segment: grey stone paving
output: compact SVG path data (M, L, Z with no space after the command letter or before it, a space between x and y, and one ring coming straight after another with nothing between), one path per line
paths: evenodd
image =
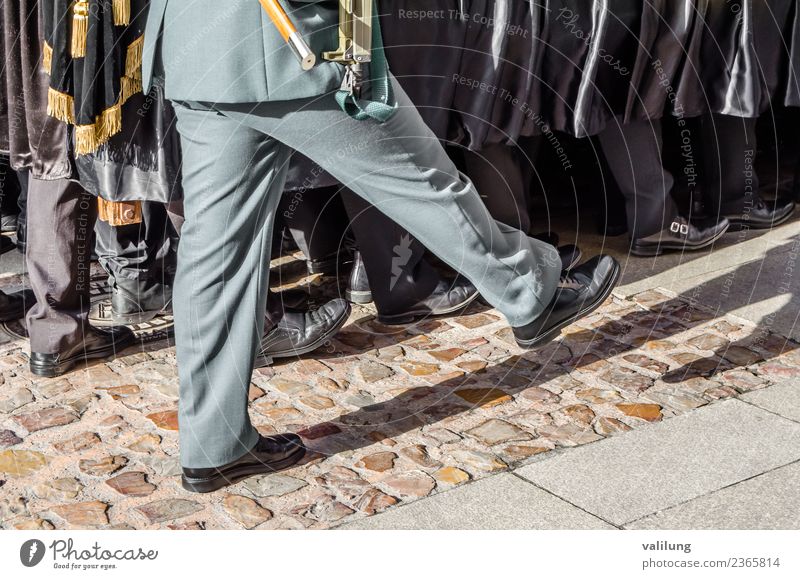
M521 479L511 474L500 474L412 504L343 526L344 529L384 529L393 530L416 529L440 529L451 530L474 529L613 529L614 527Z
M741 397L745 401L793 420L800 422L800 380L794 379L789 379L783 384L779 384L763 390L746 394Z
M622 525L626 523L800 459L800 425L740 401L732 400L709 406L640 430L633 436L620 436L523 467L517 473L570 502L615 524Z
M800 529L800 463L796 462L683 504L626 525L630 529L785 529L793 530Z

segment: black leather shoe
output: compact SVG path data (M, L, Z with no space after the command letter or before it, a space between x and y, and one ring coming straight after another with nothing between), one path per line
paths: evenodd
M15 243L8 237L4 236L0 236L0 255L4 254L12 250L16 247Z
M105 330L100 330L87 325L83 339L65 351L54 354L32 352L30 356L30 370L33 375L45 377L54 377L59 376L74 368L77 364L93 359L106 358L115 355L133 343L135 339L133 332L128 328L123 326L115 327Z
M18 222L18 214L3 214L0 218L0 232L7 233L12 233L17 230Z
M323 345L333 337L348 319L351 309L349 303L342 299L335 299L330 301L316 310L308 312L298 312L290 310L286 310L277 324L262 338L260 354L256 360L255 367L259 368L271 364L274 358L294 357L312 352Z
M559 285L551 302L542 314L536 320L524 326L512 328L517 344L524 348L533 348L547 343L557 335L561 329L596 310L609 296L617 284L620 273L620 266L612 256L599 255L572 270L570 273L562 275Z
M793 200L778 199L769 203L759 196L753 205L747 206L740 211L730 212L724 209L720 212L730 223L730 231L739 231L745 229L769 229L782 223L789 219L794 211L795 205Z
M100 327L141 324L152 320L159 315L172 314L172 293L170 288L162 284L155 284L149 288L141 288L141 291L132 292L125 288L117 285L112 286L111 299L95 303L90 311L89 320L91 324Z
M478 291L470 281L461 276L457 276L453 281L440 280L432 294L401 312L389 314L385 313L378 313L377 320L381 323L387 325L398 325L409 324L423 317L451 314L464 308L479 296Z
M212 492L251 476L259 474L271 473L288 468L301 460L306 452L305 446L299 436L292 434L283 434L274 436L266 437L261 436L253 449L240 458L223 466L208 468L182 468L182 485L185 490L198 493L205 493Z
M646 237L633 240L631 244L631 253L637 256L650 257L660 255L666 251L692 251L701 249L711 245L727 232L730 223L724 217L717 223L705 227L692 224L682 216L677 216L668 227L656 233Z
M561 259L562 271L569 271L579 264L582 256L582 253L579 247L575 245L566 245L557 248Z
M26 289L12 294L6 294L0 291L0 322L8 322L23 318L28 309L34 305L35 301L34 293L30 290Z
M345 297L349 302L359 304L367 304L373 301L365 265L359 251L354 252L354 260L352 269L350 274L347 288L345 292Z

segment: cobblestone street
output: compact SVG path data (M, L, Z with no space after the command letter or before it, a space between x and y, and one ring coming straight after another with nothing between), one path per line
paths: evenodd
M27 343L10 337L0 347L0 523L4 528L33 529L71 528L270 529L327 528L342 525L533 462L543 455L593 443L781 383L800 381L800 351L796 342L689 294L651 288L633 293L619 292L592 316L569 328L553 343L532 353L519 350L499 313L477 303L459 317L431 320L403 329L378 325L370 308L357 307L339 337L316 354L255 371L250 389L251 415L260 432L298 431L312 450L301 465L278 475L255 477L211 495L191 495L180 488L176 407L178 386L174 348L166 337L127 349L115 360L82 367L58 379L36 379L27 372ZM0 279L2 287L19 287L19 276Z

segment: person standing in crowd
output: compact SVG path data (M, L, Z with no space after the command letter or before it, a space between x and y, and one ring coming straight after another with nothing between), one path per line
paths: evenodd
M272 225L284 187L287 164L292 148L302 153L406 229L445 262L467 277L487 300L506 316L520 345L532 348L550 339L558 330L600 306L616 284L620 266L609 256L600 256L575 269L567 284L559 286L560 262L555 249L487 217L474 186L460 175L403 91L386 70L377 25L370 80L363 97L375 89L370 110L392 111L383 121L351 119L337 104L333 93L341 87L345 69L338 62L321 62L305 73L275 28L264 20L259 3L239 0L227 3L225 23L206 30L202 43L195 42L196 32L216 5L208 0L183 1L153 0L145 38L145 83L155 74L164 74L166 96L175 104L182 147L186 219L180 246L175 292L176 340L181 386L179 413L184 489L210 492L248 475L280 469L297 462L305 452L298 435L261 436L251 424L247 411L247 391L261 330L252 320L265 306ZM336 27L339 12L337 2L294 2L291 16L316 53L335 49L328 31ZM329 153L339 148L352 152L343 163Z
M126 326L114 325L114 301L111 305L112 325L102 330L89 324L88 269L90 247L87 241L97 219L97 194L107 198L100 203L111 214L128 214L134 223L141 219L141 201L156 201L172 207L176 200L175 191L179 183L179 144L171 130L171 108L157 86L146 98L141 92L141 62L142 32L148 4L145 0L108 4L99 2L94 10L84 10L89 3L58 1L41 5L44 18L44 62L49 75L48 114L64 124L62 133L68 146L67 158L76 169L70 180L36 181L31 192L31 205L36 207L36 230L31 233L28 254L29 268L34 289L44 287L27 319L31 341L31 373L50 377L62 374L84 360L110 356L133 343L134 335ZM343 300L333 300L317 311L282 315L277 310L262 315L264 338L261 359L295 356L314 349L333 335L346 320L350 309ZM152 314L138 294L132 304L118 298L117 321L124 321L128 314L138 318ZM55 228L67 238L53 248L44 234ZM166 288L157 286L150 297L167 305L168 297L157 294ZM84 28L72 26L82 19L88 20ZM101 51L102 58L91 57ZM76 39L75 30L83 31Z

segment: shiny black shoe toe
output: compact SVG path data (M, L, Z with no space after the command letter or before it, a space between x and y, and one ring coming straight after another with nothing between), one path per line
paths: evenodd
M558 335L560 330L592 312L602 305L618 283L621 267L613 257L605 255L598 255L585 263L562 275L554 296L545 311L534 321L524 326L512 328L517 344L524 348L532 348L543 345Z
M378 322L387 325L402 325L411 323L425 317L452 314L466 307L479 296L477 289L470 281L460 275L451 281L441 280L431 295L400 312L389 313L380 312L377 317Z
M768 202L759 196L754 204L745 206L739 211L726 211L723 207L722 214L730 223L730 231L740 231L746 229L770 229L788 220L794 212L795 204L793 200L777 200Z
M318 309L308 312L285 311L277 325L265 334L262 339L260 352L255 364L256 369L271 364L273 359L294 357L312 352L330 340L346 322L350 314L351 309L349 303L342 299L333 299Z
M258 441L254 447L242 457L223 466L207 468L182 468L182 485L185 490L198 493L205 493L212 492L251 476L259 474L272 473L288 468L301 460L307 452L301 438L294 434L282 434L268 437L260 436Z
M729 228L729 223L727 219L723 218L718 222L708 226L701 226L691 223L684 217L678 216L664 229L647 237L635 239L631 243L631 254L642 257L652 257L660 255L668 251L692 251L702 249L711 245L725 234Z
M79 363L94 359L108 358L115 355L135 342L135 335L129 328L122 326L100 330L89 325L84 332L83 339L60 353L45 353L31 352L29 364L31 373L37 376L48 377L60 376L75 367Z

